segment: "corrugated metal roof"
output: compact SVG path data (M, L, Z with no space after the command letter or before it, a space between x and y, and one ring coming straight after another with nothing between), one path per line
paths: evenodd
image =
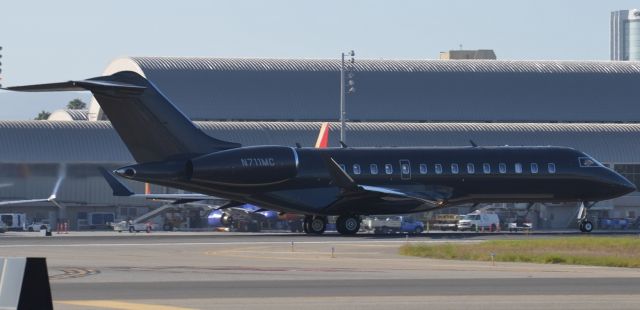
M555 73L640 73L640 62L586 61L565 61L489 60L396 60L358 59L355 64L355 71L398 72L484 72ZM287 59L265 58L215 58L193 57L131 57L144 70L157 70L250 71L330 71L337 72L340 68L340 59Z
M347 95L347 117L353 121L438 122L484 122L640 122L640 105L636 104L634 89L640 84L640 62L582 61L442 60L357 60L355 67L356 94ZM152 81L189 117L196 120L301 121L337 120L339 113L339 61L327 59L270 59L135 57L127 61L119 58L105 72L124 70L141 72Z
M468 145L470 138L480 145L490 146L501 145L552 145L573 147L586 152L605 162L640 163L640 124L600 124L512 123L348 123L347 141L350 146L455 146ZM49 163L62 162L85 163L108 163L113 164L134 162L109 122L65 121L0 121L0 162L21 163ZM247 145L293 145L297 142L305 146L313 146L322 123L316 122L197 122L197 126L216 138L237 142ZM339 123L331 123L330 145L338 147Z

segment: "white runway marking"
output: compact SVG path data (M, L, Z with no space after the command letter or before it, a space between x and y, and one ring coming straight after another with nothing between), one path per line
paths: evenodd
M26 244L4 245L0 245L0 248L15 248L36 247L40 248L45 247L127 247L148 247L171 246L181 246L224 245L278 245L276 244L290 245L291 241L243 241L239 242L187 242L183 243L179 242L163 243L84 243L62 244ZM374 241L294 241L295 244L361 244L365 243L370 244L380 243L397 244L407 243L407 240L378 240ZM408 241L408 243L476 243L484 240L422 240L420 241Z

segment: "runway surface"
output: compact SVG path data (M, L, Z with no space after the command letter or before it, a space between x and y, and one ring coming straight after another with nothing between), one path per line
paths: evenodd
M489 238L507 238L503 236L417 236L392 238L368 235L347 238L335 235L316 237L287 234L260 235L219 233L154 233L150 234L80 233L47 238L15 233L0 236L0 253L4 256L47 256L51 283L56 309L301 309L331 309L335 308L360 309L494 309L498 307L509 307L515 309L638 309L640 305L640 273L637 269L558 265L473 262L434 260L400 256L397 249L404 243L476 242ZM539 238L535 236L514 235L509 238Z

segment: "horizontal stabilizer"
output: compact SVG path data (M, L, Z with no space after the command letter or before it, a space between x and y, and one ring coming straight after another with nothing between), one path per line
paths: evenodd
M147 87L114 81L110 81L87 79L88 80L61 82L62 83L53 83L10 87L6 90L28 92L40 92L63 91L72 91L95 90L123 90L137 92L141 92Z
M135 193L129 189L126 185L119 181L108 171L102 167L98 167L99 170L111 188L113 192L113 196L131 196Z

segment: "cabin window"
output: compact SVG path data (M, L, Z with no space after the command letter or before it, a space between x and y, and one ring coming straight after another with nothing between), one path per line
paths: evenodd
M467 163L467 170L468 174L474 174L475 172L475 167L473 163Z
M556 167L554 163L548 163L548 172L552 174L555 173L556 173Z
M435 170L436 174L442 174L443 172L443 168L441 164L435 164Z
M452 163L451 166L451 170L452 174L458 174L459 172L459 167L457 163Z
M515 173L519 173L518 174L522 173L523 169L523 168L521 163L515 163L514 167Z
M507 165L504 163L499 163L499 171L501 174L505 174L507 171Z
M489 163L483 163L483 173L488 174L492 173L491 172L491 167Z
M393 174L393 168L391 164L385 164L385 173L388 174Z
M377 175L378 173L378 168L377 164L370 164L370 173L373 175Z
M403 163L402 165L401 163L401 171L403 175L409 175L410 173L410 168L409 164L407 164Z
M420 164L419 166L419 170L420 174L427 174L428 170L428 166L425 164Z
M341 164L339 165L341 169L345 172L346 172L346 166L343 164Z
M357 175L361 174L361 168L359 164L353 164L353 172L356 176Z
M538 172L538 164L536 163L531 163L530 165L531 173L533 174L537 174Z

